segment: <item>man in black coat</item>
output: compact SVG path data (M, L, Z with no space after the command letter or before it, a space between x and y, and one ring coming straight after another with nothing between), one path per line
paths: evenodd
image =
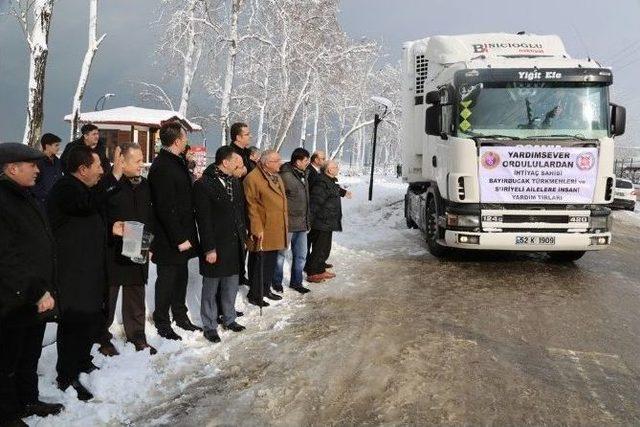
M244 166L246 170L245 176L249 173L256 167L256 163L251 160L251 151L249 148L251 136L250 129L246 123L236 122L230 128L230 137L231 141L230 147L242 158Z
M77 391L79 400L90 400L93 396L78 380L80 372L90 372L97 368L91 362L90 351L93 343L97 341L104 323L104 304L107 287L106 258L106 247L107 231L104 217L107 199L119 189L118 181L122 173L120 161L115 163L112 173L104 175L99 156L88 147L77 147L69 153L67 160L68 173L54 185L47 201L47 208L56 241L61 317L57 334L58 362L56 367L58 387L63 390L71 386Z
M86 124L81 127L82 136L66 145L60 159L62 163L63 171L67 174L67 166L66 164L69 153L76 147L87 146L93 150L100 158L101 165L104 172L106 175L111 169L111 164L107 156L105 141L100 139L99 131L98 127L92 124Z
M126 221L135 221L145 225L145 231L151 231L152 215L151 194L147 179L141 176L143 165L143 155L141 147L135 143L124 143L119 145L123 174L119 182L121 191L109 198L107 206L107 230L112 230L108 243L107 257L108 291L106 313L106 323L101 341L100 352L108 356L118 355L118 351L111 342L112 336L109 329L114 319L119 290L122 286L122 312L124 329L127 341L133 343L137 351L149 348L152 355L158 351L147 343L145 332L145 287L148 277L148 259L143 263L137 263L122 254L123 241L119 231L114 235L113 229Z
M162 148L152 163L148 176L154 213L154 231L155 237L152 244L152 260L157 266L157 278L155 286L155 307L153 319L159 335L167 339L180 340L180 336L172 329L169 314L170 309L177 326L188 331L201 330L190 321L185 304L188 279L188 260L197 256L198 241L195 217L191 178L186 164L181 156L187 144L187 136L179 122L167 122L162 125L160 132Z
M43 156L41 152L19 143L0 143L0 424L26 425L21 423L20 418L34 415L45 416L58 413L63 409L62 405L39 402L37 367L45 329L44 317L55 307L56 302L52 296L55 282L55 248L53 236L44 210L28 189L34 185L38 170L36 162Z
M311 186L314 180L322 174L321 169L324 164L326 160L326 155L324 151L318 150L311 154L310 162L307 168L309 185Z
M61 139L57 136L50 133L46 133L41 138L41 144L44 157L38 161L37 165L40 172L36 179L36 183L31 190L37 199L44 205L48 194L53 185L62 177L63 173L61 160L56 156L59 150Z
M217 150L215 164L209 166L194 186L194 194L196 209L196 215L201 244L200 273L203 277L203 283L201 299L201 313L205 338L214 343L221 341L217 331L218 314L222 312L222 323L224 328L238 332L246 329L236 322L235 302L239 284L240 263L244 258L244 246L246 238L246 231L243 193L238 179L234 177L234 171L244 166L241 158L230 146L223 146Z
M341 195L343 190L337 183L337 177L339 170L337 163L330 160L324 164L321 175L311 184L310 195L310 200L312 216L312 224L309 239L312 243L305 269L308 275L307 280L311 282L320 282L324 280L334 278L335 274L327 270L326 263L331 250L332 240L332 233L336 231L342 231L342 220Z

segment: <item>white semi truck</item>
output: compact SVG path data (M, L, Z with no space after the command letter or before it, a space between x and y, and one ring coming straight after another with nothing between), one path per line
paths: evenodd
M590 59L571 59L558 36L548 35L495 33L452 36L436 36L405 43L403 49L403 153L402 175L409 185L405 200L405 215L408 226L418 228L424 232L429 250L435 256L444 256L454 248L482 250L545 251L554 259L568 261L579 259L586 251L603 249L611 245L611 218L608 204L612 202L614 185L614 136L624 134L626 109L609 102L609 93L613 78L611 70Z

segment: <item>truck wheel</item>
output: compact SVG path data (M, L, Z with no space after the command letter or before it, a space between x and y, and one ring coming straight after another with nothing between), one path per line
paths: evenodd
M425 231L426 235L426 242L430 253L437 258L441 258L447 256L450 251L449 248L442 246L437 242L439 235L437 220L437 210L435 200L432 196L427 202L426 215L426 227Z
M581 258L585 253L585 251L555 251L551 252L548 252L548 255L551 260L557 262L572 262L577 260Z
M405 195L404 204L404 215L406 222L406 227L410 229L414 229L418 228L417 224L410 218L408 203L409 203L408 199L408 195L409 194Z

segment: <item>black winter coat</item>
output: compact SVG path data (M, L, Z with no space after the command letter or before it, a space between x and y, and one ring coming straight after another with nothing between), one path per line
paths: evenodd
M194 184L194 195L196 207L196 214L201 245L200 266L200 274L206 277L227 277L240 273L240 267L244 260L244 245L247 234L245 219L245 205L243 192L239 180L233 178L232 183L233 200L231 200L227 191L220 180L213 172L215 166L211 165L204 171L203 176ZM217 260L215 264L210 264L205 261L206 253L215 249L217 253Z
M242 157L244 165L247 170L247 174L253 170L257 165L250 159L250 150L246 148L242 148L233 142L230 145L236 153Z
M148 177L154 214L153 227L155 237L152 243L153 262L157 264L182 264L197 256L198 239L195 218L192 184L190 175L187 166L181 157L176 155L163 148L158 154L151 165ZM193 249L183 252L179 251L178 246L189 239Z
M341 218L342 220L341 197L342 190L339 186L336 181L325 174L321 174L311 185L310 195L312 218L312 229L323 231L342 231Z
M136 221L145 224L145 230L153 232L151 226L153 213L152 209L150 188L147 180L142 177L140 183L134 186L129 179L123 176L120 180L120 192L109 198L107 206L107 231L112 230L113 224L118 221ZM148 262L144 264L135 263L129 258L121 255L122 249L122 238L109 233L107 260L108 281L110 286L129 285L143 285L147 283L148 275Z
M101 165L103 169L105 175L111 172L111 164L107 156L106 144L105 140L101 138L96 146L93 150L100 157ZM83 137L81 137L71 142L66 145L60 158L63 170L63 172L67 173L66 166L66 160L69 153L74 147L85 145Z
M108 174L92 189L72 175L66 175L55 184L50 193L47 202L47 209L56 242L58 281L60 304L62 315L74 313L94 314L102 310L105 297L107 280L106 261L107 230L104 217L108 198L119 190L118 182L112 174Z
M294 232L309 231L311 224L311 219L309 199L309 183L307 171L297 171L289 162L281 166L280 175L284 183L288 209L288 232Z
M29 322L36 319L36 303L48 290L53 294L55 282L55 263L56 259L54 239L45 210L27 189L22 188L7 178L0 176L0 322Z
M53 159L47 158L38 161L38 167L40 171L36 180L36 184L31 189L31 191L35 196L44 206L46 203L46 199L49 192L53 186L63 175L61 160L55 155Z

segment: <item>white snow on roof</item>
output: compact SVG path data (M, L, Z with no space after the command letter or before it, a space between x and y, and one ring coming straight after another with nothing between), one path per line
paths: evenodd
M132 106L127 106L107 110L87 112L80 114L80 122L84 123L103 124L132 124L146 126L160 127L161 123L170 119L177 119L185 123L190 127L192 131L201 131L202 127L197 124L190 121L176 111L166 110L151 109ZM64 117L64 121L71 121L73 115L69 114Z

